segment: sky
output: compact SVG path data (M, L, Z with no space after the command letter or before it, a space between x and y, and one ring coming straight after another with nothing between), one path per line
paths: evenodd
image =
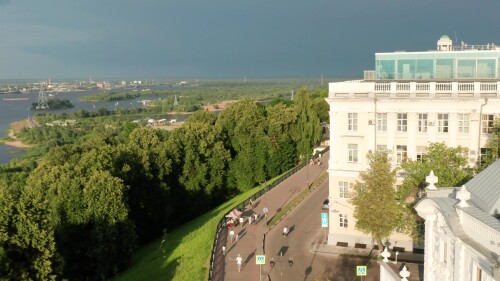
M261 78L294 77L361 78L364 70L374 69L374 53L399 50L416 51L435 49L437 40L444 34L469 44L500 43L499 20L500 0L243 0L143 0L139 1L117 0L0 0L0 79L91 78L161 78L165 79L186 78L200 79L221 78Z

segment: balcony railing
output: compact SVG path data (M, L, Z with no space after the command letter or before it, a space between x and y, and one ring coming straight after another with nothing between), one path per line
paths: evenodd
M482 97L491 97L493 96L500 97L500 81L492 82L460 82L456 81L450 82L418 82L414 81L410 82L390 82L386 81L382 82L372 81L355 80L351 81L330 83L330 97L375 97L378 95L394 97L400 96L413 97Z

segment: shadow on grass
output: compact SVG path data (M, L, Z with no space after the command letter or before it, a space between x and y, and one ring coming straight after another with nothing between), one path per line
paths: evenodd
M257 187L239 195L191 221L187 222L176 230L140 249L134 254L133 261L133 266L126 271L119 274L114 280L126 281L133 280L206 280L208 275L208 270L212 247L218 224L225 214L233 209L242 201L259 191L262 187ZM216 273L223 277L225 262L222 252L222 246L226 245L227 237L227 228L222 227L218 238L216 258L214 268L214 274Z

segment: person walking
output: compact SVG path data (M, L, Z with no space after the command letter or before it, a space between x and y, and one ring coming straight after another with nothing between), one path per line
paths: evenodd
M251 214L248 218L248 225L251 225L252 223L252 216Z
M235 243L238 242L239 238L239 234L236 234L235 239Z
M285 226L283 230L283 234L282 235L286 237L287 237L289 230L287 226Z
M238 271L241 272L242 262L242 258L240 254L239 253L236 259L237 267L238 267Z
M242 217L240 217L239 220L241 227L242 228L243 228L244 220L244 218Z
M233 229L231 229L229 233L231 242L235 241L234 240L234 237L235 233Z
M222 247L223 256L227 255L226 254L226 247L224 244Z
M254 203L251 198L249 201L252 211L254 208Z
M258 215L259 214L255 213L253 214L255 223L257 223L258 219Z

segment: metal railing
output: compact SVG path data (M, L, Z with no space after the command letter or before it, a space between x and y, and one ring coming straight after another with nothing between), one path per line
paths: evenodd
M259 198L272 189L284 181L304 167L310 163L308 161L304 161L304 162L296 166L286 173L281 176L277 179L271 183L267 185L251 196L239 203L235 208L239 210L244 210L247 205L249 205L250 200L254 201ZM226 235L220 237L223 229L228 227L226 225L228 218L226 217L234 208L224 214L218 224L214 239L212 246L212 250L211 254L208 281L213 281L215 262L217 253L219 238L226 239ZM330 147L328 146L320 152L323 154L329 151Z

